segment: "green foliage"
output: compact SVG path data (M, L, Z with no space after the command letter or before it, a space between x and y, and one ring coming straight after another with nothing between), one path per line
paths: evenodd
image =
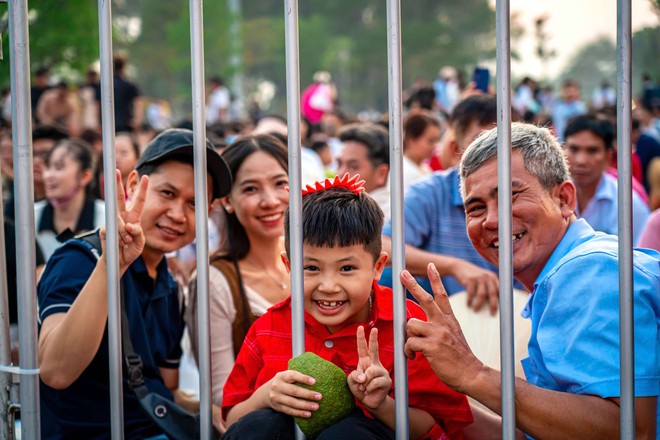
M660 63L658 63L658 57L660 45L660 26L648 27L640 30L634 33L632 42L633 74L633 91L638 91L641 87L641 77L643 73L647 73L656 81L660 81ZM659 10L660 12L660 0L658 0Z
M597 40L590 43L581 48L573 57L561 77L561 79L571 79L576 80L581 84L583 93L583 99L588 98L590 92L600 84L604 80L608 80L612 85L616 85L617 59L617 52L615 44L607 37L602 37Z
M378 1L356 2L349 0L308 0L299 4L300 89L310 84L314 71L329 70L338 86L340 104L351 113L372 106L384 111L387 106L387 16L385 3ZM413 2L402 2L402 54L404 87L420 76L433 80L439 68L448 64L466 70L477 62L492 59L495 53L494 14L486 0L417 0ZM132 63L138 67L139 81L147 94L164 96L172 101L175 108L183 104L183 114L188 114L190 94L189 14L186 1L141 0L142 35L129 49ZM243 50L242 64L248 87L262 80L272 81L277 89L275 101L269 111L285 114L286 100L285 37L283 2L242 0L241 43ZM206 77L218 74L228 79L233 72L229 62L231 52L230 17L226 1L204 2Z
M575 54L562 75L561 79L570 78L579 81L582 86L584 97L605 79L615 86L617 82L617 48L615 43L607 37L603 37L586 45ZM633 33L632 44L632 81L633 93L639 92L641 87L641 77L643 73L648 73L655 81L660 80L660 66L658 62L658 47L660 47L660 26L643 28Z
M34 70L42 65L56 70L60 68L70 68L77 71L84 71L99 55L98 16L96 2L89 0L78 2L56 2L45 0L34 0L29 3L30 60Z
M350 113L370 107L385 111L388 103L387 24L386 3L375 0L357 2L350 0L308 0L299 3L300 84L302 90L309 84L315 71L324 70L331 72L338 88L341 105ZM432 82L441 66L453 65L466 73L476 63L495 59L495 15L487 0L416 0L401 2L403 83L404 88L421 76ZM273 81L277 90L271 111L284 114L286 105L284 2L268 0L242 0L239 41L232 37L231 24L236 22L229 12L228 0L204 1L205 76L220 75L229 81L236 69L242 69L248 88L263 80ZM141 20L141 33L135 41L115 37L114 49L126 51L137 82L145 95L164 98L170 101L177 115L191 115L189 0L113 0L114 20L134 17ZM98 57L98 21L95 0L55 2L51 0L30 0L30 10L38 11L30 29L32 65L66 65L80 73ZM230 57L242 45L243 51L237 67L230 64ZM8 71L0 77L0 83L8 77ZM1 70L9 63L0 63Z
M98 19L96 2L92 0L75 1L29 0L29 26L30 62L32 71L43 66L51 68L55 71L68 72L84 72L88 65L98 58L99 54ZM9 54L8 43L9 37L8 33L3 35L3 45L4 61L0 62L0 85L9 86ZM1 5L0 14L4 15L7 5Z
M313 386L298 383L299 386L319 392L322 396L318 410L312 412L312 417L308 418L294 417L295 421L308 439L313 440L325 429L350 414L355 405L355 400L348 386L346 374L339 367L311 352L307 352L290 360L288 364L288 368L315 378L317 382Z

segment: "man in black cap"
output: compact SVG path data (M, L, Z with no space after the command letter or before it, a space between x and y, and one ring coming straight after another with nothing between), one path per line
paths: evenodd
M168 272L165 255L191 242L195 237L195 205L193 161L193 136L191 130L166 130L152 141L128 178L127 186L128 202L124 200L121 178L117 176L118 200L119 267L124 293L123 307L127 316L133 349L142 359L145 384L150 391L172 400L192 411L194 403L178 390L178 369L181 352L180 341L183 331L177 288ZM39 321L39 351L41 387L42 439L79 438L110 438L107 320L107 267L105 252L97 259L83 240L75 239L66 243L53 254L38 285ZM125 379L123 392L124 438L164 438L162 432L151 421ZM231 186L231 176L226 164L207 140L208 192L210 201L227 193ZM100 228L101 245L105 251L105 228Z

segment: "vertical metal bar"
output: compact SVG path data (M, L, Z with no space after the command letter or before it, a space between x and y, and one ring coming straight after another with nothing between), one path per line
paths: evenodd
M123 409L121 324L121 301L119 291L119 258L118 251L117 198L115 149L114 93L111 0L98 0L100 59L102 132L103 144L104 183L106 210L106 220L107 284L108 318L109 374L110 396L110 420L111 432L113 440L121 440L124 436Z
M618 71L617 75L618 87L617 111L618 181L619 288L620 323L620 379L621 383L620 434L621 439L635 439L634 394L634 333L633 298L632 211L632 173L631 156L632 152L631 133L631 0L617 0L617 59Z
M285 28L285 47L287 99L289 183L290 187L289 203L290 221L290 253L289 257L291 265L292 330L292 353L294 357L305 352L304 315L302 257L302 244L303 240L302 231L301 161L300 152L301 147L300 122L299 36L298 23L298 0L284 0ZM300 429L296 428L296 439L300 440L304 437Z
M9 366L11 362L10 318L9 313L7 276L16 276L16 273L10 274L7 273L5 232L4 223L4 210L0 208L0 366ZM0 372L0 438L5 439L10 438L10 433L14 428L9 426L10 420L9 413L10 391L12 384L12 375L8 372ZM0 184L0 201L4 201L2 187ZM3 178L0 172L0 181Z
M498 0L496 5L497 51L497 95L498 167L498 234L500 238L499 267L500 328L502 401L502 439L515 439L515 382L513 319L513 271L511 191L511 103L510 80L510 9L509 0Z
M16 239L17 259L17 288L18 294L20 367L25 370L38 368L37 349L37 338L35 260L35 246L32 144L31 139L31 114L28 23L27 16L27 1L22 0L8 2L10 41L11 96L15 179ZM20 393L22 429L22 437L28 440L40 438L39 391L38 375L22 375L20 385Z
M299 63L298 0L285 0L285 34L286 56L287 108L288 130L289 176L290 186L290 230L291 254L290 259L292 268L297 269L291 271L292 281L292 349L294 357L304 353L305 349L304 330L303 284L302 263L302 229L301 164L300 151L301 147L300 128L300 96Z
M403 223L403 169L402 128L402 77L400 0L387 0L388 89L389 103L390 157L391 212L392 230L392 272L399 275L405 266ZM396 438L400 440L409 438L408 407L408 378L407 359L404 353L406 316L406 298L404 288L400 282L393 282L393 305L395 394Z
M194 180L195 202L196 244L197 272L198 306L199 364L200 396L200 427L201 439L212 439L211 387L210 330L209 299L208 229L207 215L208 211L206 137L204 48L203 27L203 0L190 0L191 71L194 153Z

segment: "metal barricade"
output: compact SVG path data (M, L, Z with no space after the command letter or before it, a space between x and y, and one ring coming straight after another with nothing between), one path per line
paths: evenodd
M111 0L98 0L101 92L101 109L103 146L104 182L106 209L106 237L108 332L111 433L113 440L120 440L124 438L123 388L122 367L121 309L119 265L117 217L118 213L117 198L115 148L114 80L112 54L112 21Z
M203 0L190 0L191 64L191 81L193 92L192 108L193 114L194 160L195 215L196 227L196 255L197 261L208 262L208 215L206 138L205 91L204 66L203 17ZM211 360L209 350L210 345L209 278L209 264L197 264L198 309L198 325L199 347L208 349L201 349L199 354L200 388L200 434L202 439L210 439L213 432L212 422L211 395Z
M391 205L392 233L392 274L399 274L405 267L404 239L403 228L403 185L402 84L401 39L401 17L399 0L388 0L387 5L388 89L389 101L390 171ZM396 438L401 440L409 437L408 412L408 378L407 359L404 353L404 347L406 335L406 297L405 290L400 282L395 281L393 275L393 308L395 392Z
M39 387L37 349L36 338L37 338L35 262L34 231L34 208L32 150L32 129L30 91L29 44L27 13L27 1L16 0L8 2L9 23L13 142L16 221L17 279L19 320L20 382L20 393L22 430L23 438L30 440L40 438Z
M18 269L20 369L20 395L23 439L31 440L40 438L39 390L37 352L33 193L29 51L26 0L9 1L9 19L13 139L16 191L16 232ZM634 354L632 246L631 121L631 0L617 0L618 105L619 195L618 199L621 395L621 439L633 439L635 434L634 399ZM284 0L286 50L287 106L290 177L291 247L292 276L293 356L304 353L301 194L299 48L297 0ZM398 274L405 267L403 226L401 21L399 0L387 0L388 40L388 78L393 236L392 241L393 273ZM511 162L510 11L509 0L497 0L496 5L497 37L497 61L499 236L512 236L511 201ZM203 17L203 0L190 0L191 51L193 103L195 191L196 197L197 261L208 261L207 186L205 136ZM108 274L108 327L110 358L111 423L113 440L123 438L123 411L119 279L119 262L117 248L117 190L115 179L107 178L105 182ZM503 438L512 439L515 435L515 380L514 375L512 242L503 239L500 243L500 293ZM101 107L102 111L104 172L107 177L115 172L111 0L98 0L101 65ZM212 432L208 297L209 266L201 263L198 267L199 306L201 437L210 438ZM402 351L405 340L405 293L401 283L394 284L395 371L396 393L396 438L408 438L407 363ZM0 374L0 415L8 414L10 374L6 370L10 363L5 276L0 284L2 328L0 332L0 362L5 368ZM6 421L0 428L2 436L8 436L12 429ZM0 270L5 268L4 247L0 252Z
M632 108L631 77L631 0L617 0L617 80L618 84L617 109L617 128L618 168L618 188L619 288L620 362L620 384L621 390L620 425L621 439L635 439L634 392L634 329L633 302L632 207L632 168L631 117Z
M510 46L510 7L509 0L498 0L496 4L497 60L497 138L498 200L498 237L512 237L511 176L511 135ZM501 384L502 426L502 439L515 439L515 387L513 299L513 242L508 239L500 239L499 256L499 288Z

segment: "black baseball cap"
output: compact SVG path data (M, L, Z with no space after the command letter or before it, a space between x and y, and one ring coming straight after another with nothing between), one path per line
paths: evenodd
M151 141L137 162L135 169L139 171L140 168L148 164L161 163L170 159L185 158L190 157L190 163L193 163L194 151L193 131L186 129L167 129ZM232 183L231 173L224 159L219 155L210 141L207 139L205 140L207 151L207 169L212 179L213 199L227 195L231 189Z

